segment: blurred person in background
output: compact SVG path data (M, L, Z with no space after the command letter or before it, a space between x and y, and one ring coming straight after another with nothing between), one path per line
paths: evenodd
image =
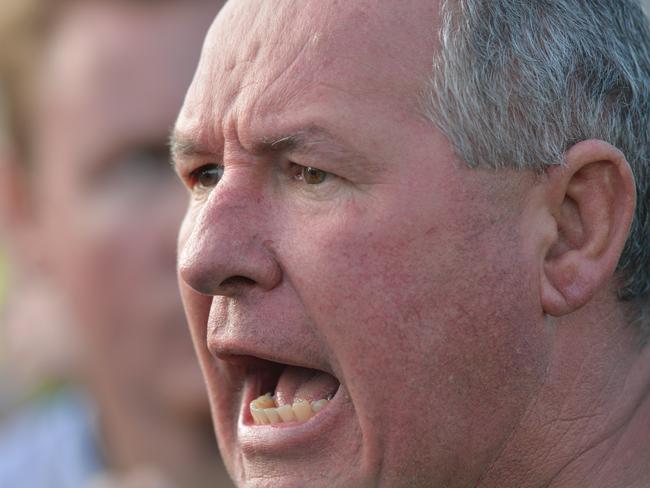
M175 235L185 207L186 193L178 184L168 161L166 139L196 65L203 36L222 2L203 1L127 0L3 0L0 9L0 75L5 131L0 151L0 228L13 269L2 325L18 362L27 355L49 357L43 378L83 385L86 396L59 388L0 425L0 486L23 487L167 487L230 486L214 445L207 400L185 322L175 279Z

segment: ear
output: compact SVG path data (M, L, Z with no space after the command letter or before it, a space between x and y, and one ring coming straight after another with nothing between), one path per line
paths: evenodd
M587 140L574 145L565 155L565 165L549 169L545 196L548 208L556 224L556 231L544 258L542 271L541 298L544 312L554 316L561 316L572 312L585 305L613 275L628 236L634 213L636 196L633 174L623 154L610 144L599 140Z
M3 236L10 234L12 223L15 219L17 210L17 199L19 191L17 182L18 176L17 162L12 151L5 147L0 146L0 229Z
M0 146L0 239L11 248L13 248L27 264L35 265L40 267L41 254L38 250L38 225L31 199L29 175L25 166L17 159L16 154L8 148Z

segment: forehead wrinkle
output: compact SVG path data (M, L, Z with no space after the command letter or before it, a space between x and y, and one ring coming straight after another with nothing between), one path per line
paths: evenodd
M318 86L327 87L349 98L390 93L390 100L404 97L392 84L376 84L376 80L385 80L383 64L377 65L366 59L380 51L383 55L415 51L422 54L421 44L405 50L402 42L390 49L383 43L367 45L361 41L390 25L394 8L384 13L377 23L367 16L367 9L375 9L379 0L363 1L355 5L289 0L270 2L251 0L230 0L211 29L202 60L200 83L195 84L191 99L195 110L193 124L195 129L204 133L202 138L216 147L224 146L224 131L235 126L238 140L251 149L249 136L261 131L266 123L276 122L297 110L304 112L305 97L314 98ZM291 141L292 150L324 149L328 141L307 140L302 133L300 138L291 137L282 142L285 151ZM345 26L355 27L353 39L338 34ZM407 96L412 104L416 98L411 89ZM275 145L263 149L279 151L277 140ZM365 66L360 72L354 71L351 66ZM315 16L315 7L321 8Z
M336 2L305 2L301 0L277 0L272 2L249 0L230 0L209 32L208 50L204 59L211 69L209 77L218 94L216 104L228 106L240 105L240 95L248 93L244 98L260 98L254 95L264 94L266 98L286 100L296 88L315 79L322 64L328 62L334 53L323 52L322 47L330 44L327 40L331 38L336 18L332 15ZM233 104L229 97L236 98Z
M223 147L229 136L242 141L247 139L254 123L261 118L265 112L276 112L276 107L295 97L297 89L301 88L302 80L292 75L296 65L305 65L301 59L314 36L306 27L295 29L278 21L277 10L292 9L299 13L301 9L294 0L279 2L271 8L268 3L251 0L239 0L231 3L221 10L208 34L197 73L186 100L181 127L185 133L201 132L192 139L205 141L204 145L190 144L171 144L178 156L207 152L208 146ZM277 69L270 69L270 65L263 60L270 57L284 60L280 63L272 63ZM259 8L241 9L247 3L254 4ZM233 30L243 33L235 38L231 35Z

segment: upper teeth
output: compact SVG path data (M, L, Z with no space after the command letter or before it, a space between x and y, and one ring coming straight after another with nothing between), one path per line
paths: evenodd
M250 412L256 424L275 424L294 421L306 421L323 408L330 401L327 399L322 399L310 402L306 400L297 399L292 405L277 406L275 399L270 393L267 393L250 402Z

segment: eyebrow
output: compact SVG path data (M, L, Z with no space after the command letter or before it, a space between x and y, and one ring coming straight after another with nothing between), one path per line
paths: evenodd
M300 129L290 133L283 134L270 138L265 138L254 144L253 151L257 154L270 154L284 152L305 153L323 146L342 148L346 146L334 136L326 129L316 125L311 125L304 129Z
M169 137L168 144L171 157L171 164L176 167L176 162L179 157L187 157L210 154L209 149L204 145L198 142L191 137L185 135L179 132L175 129L173 129Z
M320 125L312 124L304 128L274 136L262 138L252 143L252 153L256 155L272 155L284 153L302 154L308 156L316 153L337 161L352 161L361 168L376 171L381 170L380 165L361 153ZM173 131L170 137L170 152L172 156L172 165L176 166L176 159L182 157L203 156L216 153L206 145L177 131Z

